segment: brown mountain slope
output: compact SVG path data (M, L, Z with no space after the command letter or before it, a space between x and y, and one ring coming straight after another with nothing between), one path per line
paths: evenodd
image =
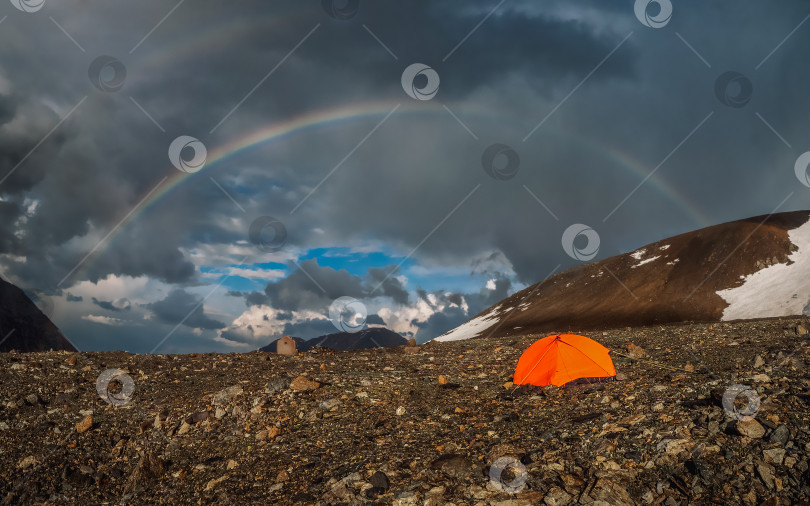
M518 292L483 312L469 322L437 338L441 341L492 335L496 336L566 330L571 328L586 329L609 328L687 321L719 321L728 304L716 292L739 286L743 278L771 265L790 263L789 257L797 248L788 237L788 232L806 223L810 217L810 212L799 211L751 218L722 224L679 235L647 245L634 252L571 268Z

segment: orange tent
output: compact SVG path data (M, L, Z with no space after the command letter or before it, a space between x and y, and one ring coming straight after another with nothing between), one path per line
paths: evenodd
M613 363L609 355L609 350L600 344L584 336L572 334L560 334L547 336L535 342L521 355L516 368L513 381L515 385L524 384L543 386L549 385L562 386L577 380L581 382L605 381L614 377L616 373Z

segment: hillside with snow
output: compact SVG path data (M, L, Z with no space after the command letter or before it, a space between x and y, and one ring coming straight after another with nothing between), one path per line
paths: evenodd
M629 253L574 267L518 292L481 313L462 325L436 338L437 341L452 341L480 337L574 330L610 328L690 321L706 322L779 316L800 315L810 303L810 212L799 211L757 217L721 224L676 236L647 245Z

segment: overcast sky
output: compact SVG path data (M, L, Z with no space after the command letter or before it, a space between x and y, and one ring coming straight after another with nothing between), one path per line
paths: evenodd
M798 158L810 149L807 49L810 45L810 7L805 1L698 2L486 0L422 1L215 0L112 2L89 0L0 0L0 267L3 277L27 290L78 349L142 352L250 351L284 334L310 338L337 331L328 313L335 300L358 300L368 325L382 325L422 341L438 336L517 290L585 260L606 258L679 233L748 216L809 208L805 171L795 171Z

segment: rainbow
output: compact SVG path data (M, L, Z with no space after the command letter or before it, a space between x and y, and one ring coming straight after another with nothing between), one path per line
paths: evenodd
M261 128L209 151L205 165L198 173L204 171L257 147L316 129L329 127L343 123L384 117L401 104L394 115L432 114L448 115L440 104L434 101L427 102L405 101L401 102L375 101L346 106L324 111L314 111ZM555 134L571 139L581 148L591 151L614 166L642 179L647 176L650 169L622 151L589 138L558 130ZM169 178L155 190L137 200L142 201L139 209L129 215L107 239L107 243L93 256L98 258L113 242L129 223L145 213L186 180L195 175L182 172L170 166ZM700 228L710 225L710 221L680 193L655 175L646 183L686 212ZM483 115L485 111L478 108L472 115ZM81 271L85 271L92 263L91 259Z

